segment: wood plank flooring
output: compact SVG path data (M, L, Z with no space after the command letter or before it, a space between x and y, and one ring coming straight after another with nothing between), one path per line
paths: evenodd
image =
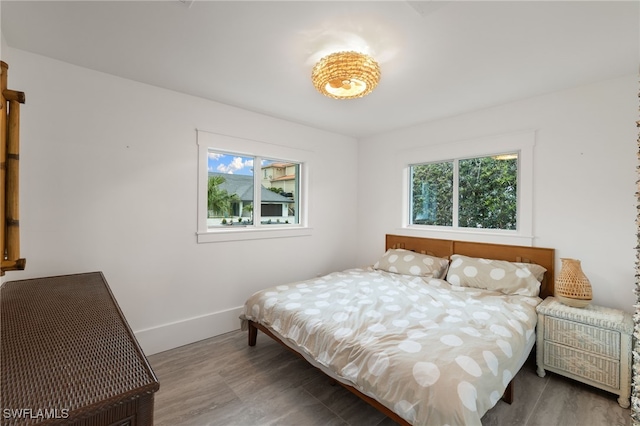
M331 386L326 376L259 331L257 347L248 347L246 332L236 331L147 357L160 381L160 389L155 398L155 426L223 426L286 425L305 426L322 425L393 426L394 422L338 385ZM483 426L506 425L545 426L596 426L631 425L630 410L619 407L614 395L550 373L543 379L535 374L535 359L532 355L515 379L515 401L511 406L501 401L482 418Z

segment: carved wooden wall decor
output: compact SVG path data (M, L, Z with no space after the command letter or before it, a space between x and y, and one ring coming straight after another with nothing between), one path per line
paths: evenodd
M636 221L637 239L635 269L635 288L636 300L634 318L634 344L632 365L633 371L631 398L631 417L633 426L640 426L640 119L636 122L638 130L637 147L637 162L636 169L637 175L636 186L636 202L637 214ZM638 93L638 117L640 118L640 91Z
M0 95L1 99L0 106L0 188L2 188L2 195L0 199L0 251L2 255L0 269L0 275L4 275L6 271L25 269L26 260L20 257L19 210L19 146L20 104L25 103L25 93L7 89L8 73L8 65L0 60Z

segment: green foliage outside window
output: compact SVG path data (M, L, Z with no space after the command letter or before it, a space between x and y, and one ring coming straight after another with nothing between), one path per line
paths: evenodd
M484 157L463 160L459 160L459 227L513 230L516 230L517 208L517 159L497 159L493 157Z
M517 199L518 161L517 156L506 159L494 156L415 165L411 166L411 223L421 225L452 226L467 228L478 228L515 230L517 223ZM454 224L454 208L457 208L458 223ZM457 185L458 199L454 201L454 189ZM457 167L458 182L454 181L454 171Z
M282 188L272 187L267 188L267 189L273 192L281 195L284 194L284 190Z
M219 188L226 180L221 176L210 176L208 182L208 209L210 216L223 216L225 217L230 215L232 210L232 203L239 201L239 197L235 194L230 194L227 190Z
M453 162L442 162L417 165L412 167L412 224L431 225L452 226L453 214L453 204L452 200L453 188Z

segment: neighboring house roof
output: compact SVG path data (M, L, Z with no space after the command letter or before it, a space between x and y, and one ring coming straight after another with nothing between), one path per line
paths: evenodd
M267 168L271 167L278 168L284 168L286 167L295 165L297 163L286 162L282 162L280 163L273 163L266 165L263 166L263 168Z
M296 178L296 176L294 175L284 175L270 180L273 181L277 181L288 180L292 180Z
M217 176L222 176L226 181L220 185L220 188L225 190L231 194L235 194L243 201L253 201L253 188L254 180L252 176L219 173L215 172L209 172L208 177ZM261 203L278 203L287 204L293 201L289 198L285 197L268 189L261 185Z

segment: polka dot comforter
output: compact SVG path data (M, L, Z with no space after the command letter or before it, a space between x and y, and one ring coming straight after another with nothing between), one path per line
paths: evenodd
M473 288L453 286L442 280L395 274L370 268L342 271L312 280L269 288L255 294L246 301L241 318L259 323L276 332L283 340L344 382L371 396L413 425L480 425L483 414L497 403L530 349L537 319L535 307L541 300L536 297L510 295Z

